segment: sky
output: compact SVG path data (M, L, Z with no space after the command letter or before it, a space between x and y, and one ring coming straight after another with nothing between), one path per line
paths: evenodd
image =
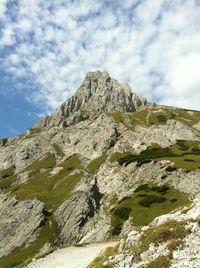
M149 101L191 109L200 110L200 0L111 0L0 0L0 137L8 137L20 134L32 126L41 118L52 113L59 104L74 94L88 71L103 70L107 71L111 76L124 83L128 83L137 94L146 97Z

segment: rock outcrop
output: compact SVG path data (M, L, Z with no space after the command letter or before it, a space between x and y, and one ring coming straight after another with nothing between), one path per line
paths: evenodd
M147 105L147 101L145 98L137 96L136 94L132 92L130 87L127 85L119 83L118 81L110 77L107 72L96 71L87 73L86 77L76 94L64 102L56 111L51 117L48 117L41 121L36 125L39 127L43 127L50 126L48 127L57 126L62 123L65 127L66 126L77 123L81 121L89 118L93 118L103 112L133 112Z
M0 195L0 257L7 255L12 251L17 248L24 247L26 247L34 241L37 237L39 235L40 229L45 223L46 219L45 212L45 205L38 200L34 200L18 201L13 197L11 197L7 194L1 192Z
M61 242L69 245L74 244L90 242L95 241L104 241L108 237L108 233L110 228L110 222L103 215L101 208L101 200L103 195L100 193L97 184L93 181L85 183L72 195L70 199L66 201L56 210L55 214L60 230L61 230L58 236L58 238ZM104 228L101 226L104 225Z

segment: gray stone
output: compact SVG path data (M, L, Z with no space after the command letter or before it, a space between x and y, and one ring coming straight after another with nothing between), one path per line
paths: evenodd
M40 228L44 224L45 220L45 215L44 213L45 209L45 205L39 201L35 200L17 201L15 198L1 192L0 195L0 257L9 254L13 250L20 247L25 245L27 246L35 240L39 234Z

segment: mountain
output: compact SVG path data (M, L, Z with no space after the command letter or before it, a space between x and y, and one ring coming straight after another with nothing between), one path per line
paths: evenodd
M133 112L147 105L147 101L145 98L137 96L136 94L132 92L130 87L126 85L120 83L116 80L110 77L107 72L102 72L99 71L95 72L91 72L87 73L86 77L75 95L70 98L63 103L55 112L51 117L47 117L36 125L40 127L47 127L58 126L61 124L66 127L67 126L84 120L93 118L103 112Z
M184 260L191 267L197 267L199 260L198 254L192 251L191 238L195 245L196 252L200 251L199 228L200 211L199 207L200 199L200 112L153 104L134 93L128 85L121 84L106 72L89 72L75 95L65 101L52 115L41 120L24 134L12 138L0 140L0 267L24 267L34 258L41 257L59 247L110 240L120 240L119 247L107 251L90 265L90 267L145 267L183 267Z

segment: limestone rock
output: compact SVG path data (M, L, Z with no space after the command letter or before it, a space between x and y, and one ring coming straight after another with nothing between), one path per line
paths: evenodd
M87 74L85 79L75 95L70 98L61 105L51 117L46 118L38 123L37 126L41 127L48 126L55 126L60 124L67 118L73 115L68 122L66 120L65 126L82 121L82 120L90 118L103 112L131 112L135 111L139 109L139 107L143 107L147 104L147 100L145 98L137 96L136 94L132 92L130 87L126 85L120 83L116 80L110 77L108 73L104 72L97 71L95 72L90 72Z
M1 192L0 195L0 253L0 257L9 254L13 250L22 246L27 246L35 240L40 230L40 227L44 224L45 220L45 213L44 215L45 205L37 200L17 201L15 198Z
M102 241L108 236L108 228L111 228L109 223L107 229L106 224L106 217L103 218L100 212L100 204L102 195L99 191L98 187L95 183L87 185L87 190L81 191L80 190L74 193L69 200L66 201L56 210L55 215L58 222L59 227L60 231L59 238L62 242L69 244L67 245L81 243ZM101 227L104 221L104 228Z

